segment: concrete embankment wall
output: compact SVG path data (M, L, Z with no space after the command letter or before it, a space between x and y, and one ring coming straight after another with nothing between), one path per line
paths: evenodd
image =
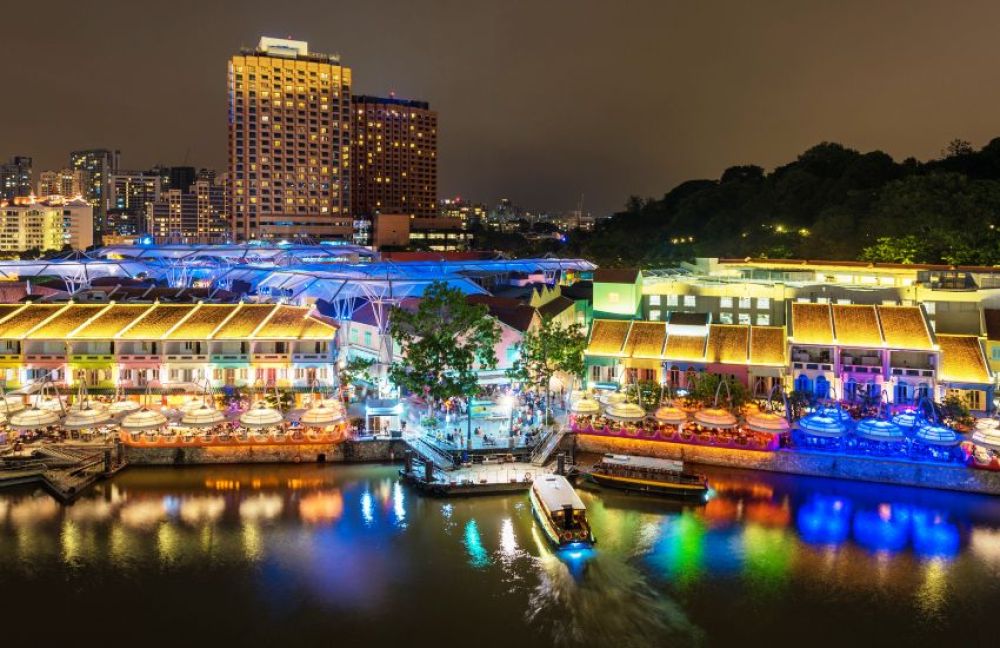
M765 452L697 446L675 443L579 434L575 436L577 451L597 453L625 453L669 459L677 459L692 463L811 476L826 477L1000 495L1000 472L970 469L963 466L940 465L902 460L812 452L791 451Z
M131 465L174 465L280 463L347 462L380 462L401 460L407 447L401 439L387 440L349 441L328 444L258 445L211 447L148 447L128 446L124 448L126 458Z

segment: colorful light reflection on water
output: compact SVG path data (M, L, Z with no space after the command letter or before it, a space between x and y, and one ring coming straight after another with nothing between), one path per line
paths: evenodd
M865 631L907 644L947 638L966 645L977 641L976 607L1000 596L1000 499L833 481L709 470L716 492L707 504L683 504L600 491L582 491L598 542L595 548L551 549L540 532L524 495L452 500L423 499L399 483L392 467L285 467L129 471L85 496L73 507L61 507L44 494L27 491L0 493L0 599L11 616L30 615L38 599L67 612L67 629L107 612L107 601L114 600L116 624L136 633L147 632L165 607L180 618L220 607L255 611L233 617L214 615L206 638L240 644L313 643L321 631L375 645L410 640L414 628L447 626L461 636L482 636L485 644L550 645L679 645L783 640L806 634L843 642L860 619L878 618Z

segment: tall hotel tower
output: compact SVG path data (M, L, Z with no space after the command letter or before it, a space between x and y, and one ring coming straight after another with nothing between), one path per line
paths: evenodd
M234 240L316 238L350 240L354 229L350 211L350 177L351 69L341 65L337 55L310 53L307 42L263 37L255 50L246 49L231 58L228 71L229 141L228 169L230 182L233 236Z

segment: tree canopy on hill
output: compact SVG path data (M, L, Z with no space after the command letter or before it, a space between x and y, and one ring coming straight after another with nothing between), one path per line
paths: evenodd
M881 261L1000 265L1000 137L977 151L961 139L952 141L938 159L922 162L910 158L898 163L882 151L862 153L835 143L822 143L804 152L794 161L766 173L760 166L748 165L727 168L718 180L692 180L681 183L659 199L628 198L625 209L599 225L593 233L577 233L570 239L569 249L604 266L666 266L694 256L851 259Z

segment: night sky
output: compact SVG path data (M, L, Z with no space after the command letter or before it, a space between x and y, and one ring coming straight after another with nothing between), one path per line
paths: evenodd
M536 1L338 2L334 0L248 2L103 0L5 3L3 15L0 155L34 155L36 171L64 165L71 148L121 148L125 168L143 168L159 163L226 168L226 61L241 45L253 46L261 33L308 40L313 51L338 52L353 71L355 92L424 99L439 111L440 195L490 201L505 195L532 209L572 209L583 192L587 209L599 214L619 208L630 193L657 197L683 179L718 176L726 166L751 162L771 168L823 139L865 150L879 148L897 157L936 157L951 138L960 137L980 146L1000 132L999 2L978 2L690 2L609 0Z

